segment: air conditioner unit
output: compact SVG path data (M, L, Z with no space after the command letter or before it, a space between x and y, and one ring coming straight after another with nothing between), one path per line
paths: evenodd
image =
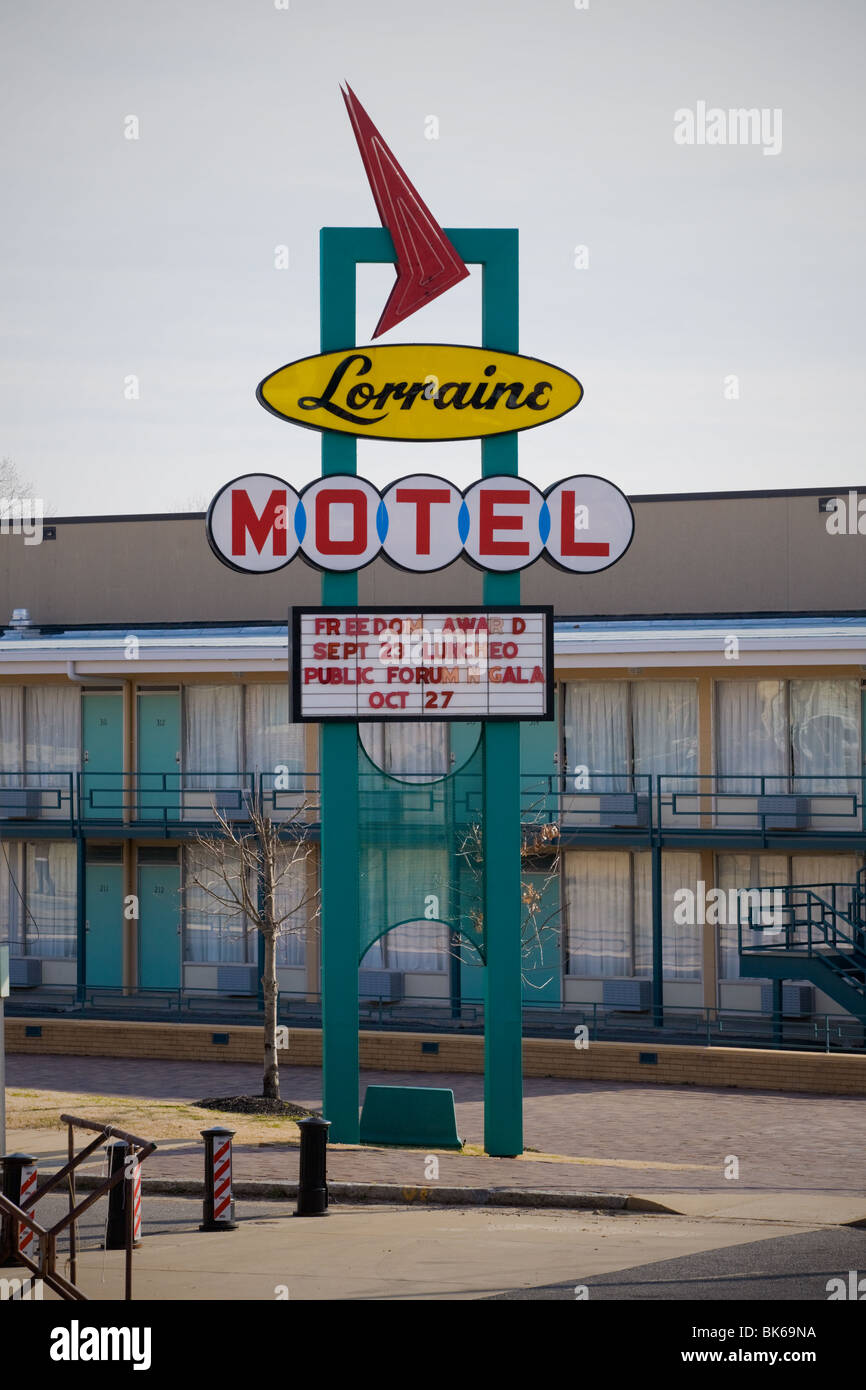
M218 814L227 822L248 821L250 817L248 808L249 791L246 787L236 789L219 789L209 803L209 810L214 806Z
M644 1012L650 1010L652 999L652 982L648 979L603 979L603 1005L625 1011Z
M383 969L360 969L359 974L359 997L363 999L380 999L386 1002L401 1002L404 994L403 984L404 980L403 972Z
M42 959L28 957L10 957L10 988L33 988L42 985Z
M37 788L0 788L0 819L9 820L34 820L39 818L41 809L41 790Z
M815 990L811 984L796 983L794 984L783 984L782 995L782 1013L787 1016L801 1017L813 1014L815 1006ZM772 984L764 983L761 987L761 1008L763 1013L771 1013L773 1008L773 995Z
M796 795L773 795L757 797L757 811L763 818L763 824L767 830L797 830L807 828L810 820L810 798Z
M217 971L217 987L220 992L237 995L251 995L256 993L257 987L256 975L258 970L254 965L234 964L228 965L219 965Z
M615 828L648 828L650 820L650 810L649 797L628 793L606 793L599 796L599 825Z

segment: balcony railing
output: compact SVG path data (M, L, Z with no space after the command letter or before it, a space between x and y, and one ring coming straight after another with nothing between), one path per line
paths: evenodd
M771 1013L716 1007L665 1005L663 1027L655 1022L651 1013L626 1013L595 1001L523 1002L523 1036L574 1039L577 1026L585 1026L590 1042L598 1040L728 1047L789 1047L797 1050L866 1052L863 1023L847 1014L813 1014L809 1017L775 1020ZM228 998L206 989L124 989L92 986L58 985L14 993L5 1003L9 1016L36 1019L76 1016L147 1021L185 1020L219 1026L262 1023L262 1001ZM362 999L358 1020L362 1029L440 1033L480 1034L484 1027L484 1006L482 1001L414 996L397 1004L383 997ZM279 990L278 1021L296 1029L321 1027L321 996L315 992Z
M740 892L738 903L739 953L765 955L769 952L793 952L809 957L846 956L866 958L866 929L854 911L855 885L844 882L786 885Z
M556 825L564 841L614 839L622 842L673 845L698 836L717 844L776 845L793 835L839 842L866 835L866 778L845 776L697 775L547 772L520 775L520 812L523 825ZM314 828L321 822L319 774L301 772L172 771L156 773L76 772L0 772L0 832L60 836L93 827L132 825L144 833L191 830L216 824L217 812L232 823L248 823L251 803L258 796L270 818L280 822L302 821ZM359 806L366 824L395 838L429 835L483 820L482 780L478 771L463 771L450 778L410 772L401 775L359 772Z
M745 835L763 840L796 832L833 837L864 833L864 794L866 778L840 775L786 777L775 775L695 775L679 776L657 775L653 827L663 833L710 831L716 840Z
M0 838L5 826L18 823L41 824L60 835L73 832L77 812L79 774L72 772L49 772L39 773L5 772L0 769Z

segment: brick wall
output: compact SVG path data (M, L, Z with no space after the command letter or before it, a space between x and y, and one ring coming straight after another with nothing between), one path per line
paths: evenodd
M736 1048L707 1048L666 1045L640 1047L630 1043L597 1042L578 1050L567 1040L526 1039L523 1046L525 1076L654 1083L830 1094L866 1095L866 1056ZM260 1028L86 1020L31 1020L12 1018L6 1020L7 1052L16 1053L157 1058L262 1063L262 1033ZM360 1062L365 1070L480 1073L483 1069L483 1037L364 1032L360 1033ZM288 1050L280 1055L284 1065L321 1065L321 1033L317 1030L291 1029ZM41 1037L25 1037L25 1029L41 1027ZM438 1046L438 1052L424 1052L423 1044Z

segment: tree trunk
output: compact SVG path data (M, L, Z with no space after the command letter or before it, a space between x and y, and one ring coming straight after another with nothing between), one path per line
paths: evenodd
M263 856L264 922L264 968L263 983L264 1005L264 1055L263 1096L270 1099L280 1099L279 1068L277 1049L278 987L276 964L276 933L274 921L273 858L275 847L272 837L269 833L265 838L265 852Z
M279 1068L276 1040L278 1009L278 991L276 965L275 935L272 930L264 934L265 941L263 986L264 998L264 1053L263 1096L273 1099L280 1099Z

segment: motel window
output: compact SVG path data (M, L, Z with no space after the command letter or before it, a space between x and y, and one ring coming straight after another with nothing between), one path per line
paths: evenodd
M23 944L21 936L21 917L19 892L22 884L22 877L20 869L20 845L15 841L0 839L0 943L9 943L12 954L23 954Z
M24 954L35 957L71 959L77 955L77 869L76 848L72 843L44 841L26 844L24 849L23 901L20 905L18 939Z
M228 898L230 893L211 856L195 845L184 848L184 958L186 963L255 963L258 958L258 930L239 909L220 902L206 890L209 886L221 898ZM305 962L307 909L305 902L307 892L306 865L303 859L292 855L292 845L284 845L278 850L277 865L276 908L278 915L289 914L276 943L277 967L303 967ZM240 858L229 855L227 860L232 892L240 896ZM257 889L251 884L253 898Z
M196 846L184 847L183 862L184 871L183 904L184 928L184 959L186 963L253 963L256 959L256 930L250 927L241 910L217 901L206 889L210 888L223 899L231 896L222 877L216 870L211 856ZM226 859L232 892L240 896L240 858L227 849Z
M196 818L210 807L213 792L226 792L215 800L230 811L240 809L239 787L250 785L249 776L261 777L265 799L274 789L275 776L289 776L289 790L294 790L293 778L301 779L305 769L305 726L290 722L288 682L272 683L189 685L183 688L183 761L186 813Z
M409 971L444 972L448 967L449 930L443 921L425 919L424 914L430 895L436 898L442 917L448 910L449 876L449 858L447 849L420 846L404 847L369 845L365 850L361 884L362 898L362 923L365 941L377 936L362 959L363 966ZM386 926L391 928L384 936L378 935Z
M71 778L81 767L80 690L73 685L0 686L0 786L42 788L46 791L41 798L40 814L45 818L69 816L69 800L73 785Z
M841 795L855 793L860 773L860 682L842 679L798 680L729 680L716 682L716 768L724 780L724 792L757 794L761 789L754 779L759 775L770 779L763 788L768 794L790 792L811 795L826 793Z
M290 775L302 774L305 770L305 725L290 722L288 683L270 683L248 684L243 687L244 703L245 766L252 772L268 774L264 783L266 789L271 787L275 768L280 765L287 766Z
M731 890L770 889L792 886L813 888L817 896L828 902L832 900L845 911L850 903L849 885L853 885L863 861L859 855L834 853L819 855L806 854L786 855L758 853L754 854L718 854L716 885L727 893ZM720 978L724 980L740 979L737 920L735 906L726 902L724 912L726 923L718 926ZM805 932L797 931L794 939L805 939ZM755 935L755 945L762 937ZM771 900L767 910L773 910Z
M564 859L564 885L567 931L567 974L587 978L648 976L652 975L652 920L651 855L642 852L565 850ZM662 895L664 978L668 980L700 980L702 967L702 935L700 927L675 921L676 890L687 887L694 892L700 875L700 857L697 853L667 852L662 855Z
M315 864L306 862L303 845L299 856L290 843L279 850L277 864L276 910L278 915L289 914L281 929L276 945L277 967L303 967L306 959L306 934L308 915L312 915L315 905L305 903L308 893L308 883L312 876L308 871L316 868Z
M719 978L725 980L737 979L740 975L738 941L738 929L736 915L728 909L731 904L731 890L770 889L788 886L790 869L787 856L772 854L719 854L716 859L716 886L726 894L723 914L726 920L717 924ZM756 942L762 938L755 937Z
M17 776L23 769L23 737L24 725L23 702L23 688L19 686L0 686L0 785L7 787L17 785Z
M566 766L570 773L578 766L589 769L589 790L603 793L632 791L631 776L663 774L686 779L697 772L698 689L695 681L568 681L565 685L564 731Z
M564 891L567 927L567 973L583 977L630 976L634 975L634 937L632 855L627 852L592 852L567 850L564 855Z

